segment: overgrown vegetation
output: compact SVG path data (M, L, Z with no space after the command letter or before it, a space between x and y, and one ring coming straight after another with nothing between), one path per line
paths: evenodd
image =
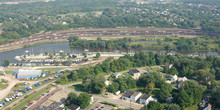
M101 38L97 38L97 40L91 40L79 39L79 37L75 36L73 36L69 38L70 46L73 47L92 48L97 48L116 49L122 49L120 48L129 49L143 49L156 50L160 49L165 50L180 50L185 51L183 50L198 51L220 51L220 46L219 41L220 43L220 37L212 37L210 40L210 37L197 37L193 38L177 37L176 36L170 37L164 37L166 36L160 37L155 37L149 36L137 38L123 38L111 40L102 40ZM144 42L148 39L154 39L153 38L158 40L154 42ZM163 41L159 40L161 39L165 39ZM138 41L140 42L135 42Z

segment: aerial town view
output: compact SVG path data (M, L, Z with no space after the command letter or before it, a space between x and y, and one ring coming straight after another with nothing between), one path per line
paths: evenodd
M220 0L0 0L0 110L220 110Z

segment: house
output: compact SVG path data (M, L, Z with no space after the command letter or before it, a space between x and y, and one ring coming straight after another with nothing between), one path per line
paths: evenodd
M90 103L91 105L94 99L93 95L90 95L91 101L90 99Z
M170 81L173 82L177 81L178 80L178 76L176 75L172 76L172 77Z
M177 79L181 82L184 82L188 80L186 77L181 78Z
M121 98L121 99L133 102L135 102L139 99L142 94L142 93L138 91L132 92L134 91L125 91L125 93Z
M166 100L167 105L168 104L171 104L172 100L173 102L173 97L168 97Z
M129 70L129 72L127 73L129 73L133 76L140 76L141 74L141 72L140 71L136 69L131 69L133 70Z
M173 64L171 64L167 62L166 61L165 66L169 68L169 69L172 68Z
M144 74L148 74L153 73L153 70L149 69L151 70L146 70L148 71Z
M181 87L184 83L185 82L178 82L177 84L177 88L180 89Z
M142 96L141 96L140 100L140 104L144 104L148 105L150 101L157 101L153 98L152 97L152 96L145 94Z
M208 104L207 107L206 107L202 110L211 110L212 107L211 104Z
M110 80L109 82L106 78L105 84L107 87L110 83Z
M114 74L115 78L117 78L121 75L117 73L116 73Z
M70 107L69 105L67 110L80 110L80 106L74 105L76 104L71 104Z

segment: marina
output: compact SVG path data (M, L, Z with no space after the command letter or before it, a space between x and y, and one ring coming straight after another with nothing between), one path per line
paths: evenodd
M220 56L220 52L200 51L178 51L156 50L136 49L109 49L91 48L87 49L83 48L75 48L77 47L72 48L69 46L69 42L56 42L58 43L53 43L45 44L23 48L6 52L4 52L0 53L0 64L3 65L5 59L9 59L11 64L15 64L13 65L24 63L22 64L29 65L48 65L52 63L56 62L56 60L52 60L46 59L48 60L35 59L26 61L22 60L23 59L19 56L30 56L43 55L44 52L52 53L53 54L57 54L61 51L63 51L65 53L69 53L73 55L82 55L82 52L92 53L96 53L99 52L105 54L110 54L114 53L123 54L133 54L139 52L149 52L151 51L157 53L165 54L169 54L173 55L178 54L189 56ZM73 63L81 62L81 60L77 59L72 59ZM66 60L60 60L60 62L66 62Z

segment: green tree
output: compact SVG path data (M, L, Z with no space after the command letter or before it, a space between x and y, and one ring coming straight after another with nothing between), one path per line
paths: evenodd
M199 81L204 83L207 84L211 81L213 81L215 79L215 75L214 75L207 71L203 70L199 70L197 71L196 72L196 76Z
M102 55L100 53L96 53L96 58L98 58Z
M81 54L85 57L87 57L87 53L85 52L84 52Z
M172 92L172 86L169 84L165 83L164 82L161 86L160 90L156 93L156 97L158 98L160 102L165 102L165 101L170 95L171 90Z
M161 45L161 40L159 39L157 39L157 44L160 45Z
M44 52L45 55L48 55L48 52Z
M176 104L168 104L166 105L165 105L164 109L167 110L181 110L180 106Z
M148 83L145 88L146 92L149 94L151 94L154 89L154 83L150 82L152 83Z
M147 107L148 109L146 110L163 110L164 107L161 103L153 101L150 101Z
M184 89L181 89L179 93L174 97L174 101L172 102L174 102L179 105L181 105L179 106L183 108L183 109L192 105L193 104L193 100L192 97L189 96Z
M72 60L68 59L70 60L67 60L67 64L68 66L72 65Z
M79 105L78 101L78 97L76 93L72 92L68 94L67 101L68 106L69 105L74 104Z
M91 99L89 94L85 92L82 93L81 92L78 98L78 102L79 100L78 104L79 103L80 107L85 108L90 104Z
M4 59L4 64L3 65L5 66L9 66L10 62L7 58L5 61Z
M63 57L67 56L62 52L60 52L60 56Z

